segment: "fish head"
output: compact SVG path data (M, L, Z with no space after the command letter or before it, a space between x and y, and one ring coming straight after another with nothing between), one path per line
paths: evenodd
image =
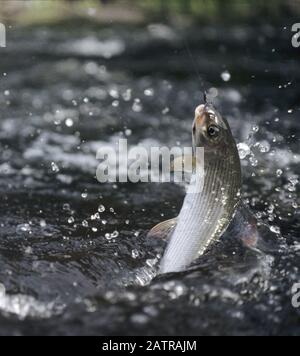
M193 138L193 145L194 149L197 147L204 147L207 151L212 152L216 151L221 152L227 147L231 146L234 141L229 125L224 117L210 104L202 104L197 107L195 111L195 118L193 124L192 134Z

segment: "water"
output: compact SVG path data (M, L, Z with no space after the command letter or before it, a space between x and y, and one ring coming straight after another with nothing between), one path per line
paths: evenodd
M0 334L86 334L105 335L124 334L203 335L230 334L299 334L299 311L291 306L291 289L294 283L300 282L299 263L299 161L299 68L296 50L291 47L288 22L277 25L234 26L227 28L216 26L180 30L158 25L142 28L98 28L74 25L65 30L57 28L10 29L8 46L0 56L0 102L1 106L0 153L0 185L2 201L0 207ZM173 184L99 184L95 178L97 165L96 152L101 144L112 145L121 137L126 137L130 145L159 146L190 145L193 110L202 100L202 87L182 40L183 33L187 38L205 84L220 111L226 113L238 143L242 149L245 202L264 225L265 246L259 251L248 250L229 233L194 265L190 272L155 278L155 267L164 247L164 242L147 240L146 232L158 222L176 216L184 196L184 189Z

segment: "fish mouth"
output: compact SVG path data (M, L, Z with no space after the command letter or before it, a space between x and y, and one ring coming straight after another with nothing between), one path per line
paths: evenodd
M193 126L194 127L199 130L205 130L209 123L213 123L220 126L225 129L227 128L223 121L221 116L215 108L210 104L200 104L195 110L195 117L194 121Z
M202 104L196 108L195 113L194 125L197 127L202 127L205 123L207 112L206 105Z

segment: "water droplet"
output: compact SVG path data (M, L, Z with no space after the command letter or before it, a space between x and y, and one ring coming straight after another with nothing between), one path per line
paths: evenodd
M153 96L154 94L154 90L152 88L148 88L147 90L146 88L144 92L145 96Z
M40 222L40 226L43 228L45 228L47 225L46 221L43 219L41 219Z
M135 99L133 104L132 109L135 112L141 112L143 109L143 107L141 103L140 99Z
M295 186L296 185L300 182L299 181L298 179L294 177L290 177L289 180L290 183Z
M82 198L85 199L88 197L88 194L85 192L84 191L81 195Z
M294 185L290 183L289 183L287 187L288 191L291 192L295 192L296 190L296 189L295 185Z
M218 89L214 87L213 87L209 88L209 89L207 93L207 97L213 99L217 97L218 95Z
M253 155L249 160L252 166L255 167L258 165L258 161Z
M124 101L130 101L132 96L132 91L131 89L127 89L123 94L122 96L123 96Z
M99 205L98 210L101 214L103 211L104 213L105 209L104 205Z
M239 143L237 146L239 154L240 159L245 159L251 152L250 147L245 143Z
M281 177L283 173L284 172L280 169L279 168L276 172L276 176L279 177Z
M30 233L31 231L30 225L28 224L21 224L17 226L16 231L18 233Z
M89 221L85 220L83 221L82 222L82 226L84 227L88 227L89 225L88 226L88 222Z
M132 257L132 258L136 259L139 255L139 253L137 249L133 249L131 253Z
M256 133L259 131L259 126L258 125L254 125L252 128L252 130L255 134Z
M162 114L165 115L168 113L169 113L170 109L167 107L162 110Z
M117 238L119 236L119 232L115 230L111 235L112 238Z
M143 314L135 314L130 317L132 323L137 324L145 324L149 321L149 317L147 315Z
M228 82L231 78L231 73L230 75L229 71L225 71L221 73L221 77L223 81Z
M108 233L106 233L105 236L106 239L109 240L111 239L111 235Z
M72 127L74 124L73 120L71 118L67 118L65 121L65 125L68 127Z
M68 217L68 222L69 224L73 224L75 220L74 217L70 217L69 219Z
M113 98L118 99L119 97L119 93L117 89L113 89L109 90L109 95Z
M100 219L100 215L98 211L97 213L92 215L91 218L91 220L99 220Z
M274 212L275 206L272 204L270 204L267 210L269 214L272 214Z
M32 247L28 246L29 247L26 247L24 252L26 253L24 254L32 254L33 250Z
M59 168L55 162L51 162L51 168L52 172L57 173L59 172Z
M63 205L63 210L68 211L70 210L70 204L66 203L64 204Z
M270 151L270 147L271 148L269 143L267 142L262 142L264 143L260 143L259 148L259 149L261 153L266 153Z
M276 226L270 226L270 231L278 235L281 233L280 228Z

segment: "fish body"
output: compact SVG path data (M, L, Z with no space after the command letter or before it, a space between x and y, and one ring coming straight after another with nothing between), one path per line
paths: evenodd
M193 147L195 152L197 147L204 147L204 174L202 183L196 176L198 171L193 172L190 185L201 184L200 186L187 192L181 210L177 219L162 223L160 228L170 232L170 239L160 265L160 273L179 272L188 267L192 261L205 252L212 242L218 240L228 227L234 217L240 202L242 182L240 160L237 148L228 123L210 104L201 105L196 109L193 127Z

